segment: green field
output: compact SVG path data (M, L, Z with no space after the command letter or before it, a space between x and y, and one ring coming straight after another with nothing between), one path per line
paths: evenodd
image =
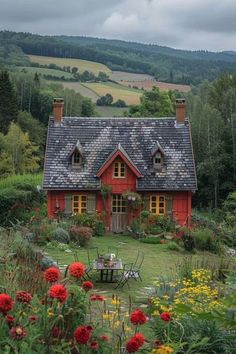
M112 71L111 76L110 74L110 79L114 81L141 81L150 80L154 79L154 77L150 75L146 74L133 73L120 71Z
M105 82L101 83L84 83L84 87L85 86L97 94L97 95L102 96L108 93L110 93L113 97L114 101L116 101L119 99L123 100L129 105L135 104L139 104L140 102L140 97L142 93L141 94L139 90L132 89L118 84L108 82Z
M128 109L129 108L123 108L108 106L96 106L96 112L97 112L99 116L104 117L123 117L124 115L124 111Z
M81 95L89 98L95 103L99 97L95 92L88 88L83 84L78 82L61 82L64 88L72 89L76 92L80 93Z
M59 79L63 77L66 79L70 79L73 78L73 74L60 70L43 68L31 67L18 67L19 70L30 73L35 74L36 72L41 75L44 76L50 75L58 78Z
M31 62L41 64L39 65L44 65L55 64L61 67L65 66L76 67L77 67L80 73L81 73L87 70L88 71L93 73L97 76L99 72L103 72L109 75L111 71L106 65L96 62L89 61L78 59L62 58L52 57L42 56L28 55L29 58Z

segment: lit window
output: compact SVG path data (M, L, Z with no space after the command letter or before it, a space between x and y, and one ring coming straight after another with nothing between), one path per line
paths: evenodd
M87 210L87 196L85 195L73 195L72 200L72 211L74 214L78 214L85 213Z
M165 197L160 195L151 195L150 198L150 211L152 214L159 215L164 215L165 213Z
M75 166L81 166L82 162L82 158L80 153L78 152L74 152L72 156L72 165Z
M123 196L119 194L116 194L112 195L112 212L115 213L126 213L127 209L126 201L123 197Z
M125 177L125 165L122 161L118 161L114 163L114 174L113 174L115 178L121 178Z

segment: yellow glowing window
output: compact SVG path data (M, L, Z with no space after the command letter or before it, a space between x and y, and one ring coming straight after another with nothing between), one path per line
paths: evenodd
M121 178L125 177L125 166L124 162L120 161L118 161L114 163L114 174L113 174L115 178Z
M87 196L85 195L73 195L72 200L72 211L74 214L78 214L85 213L87 210Z
M150 196L150 211L152 214L159 215L164 215L165 213L165 197L160 195L155 195L157 194Z
M118 194L114 194L113 196L112 194L112 212L115 213L126 213L127 209L126 201L125 200L122 195Z

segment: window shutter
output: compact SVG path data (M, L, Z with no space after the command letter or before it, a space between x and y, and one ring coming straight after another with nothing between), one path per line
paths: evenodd
M90 213L95 213L96 211L96 194L88 194L87 205L87 212Z
M71 194L66 194L65 197L65 206L64 213L67 215L71 215L72 213L72 198Z
M150 211L150 196L147 194L143 196L143 210Z
M172 196L170 195L166 195L166 205L165 203L166 207L166 211L165 209L166 215L167 215L171 217L172 217Z

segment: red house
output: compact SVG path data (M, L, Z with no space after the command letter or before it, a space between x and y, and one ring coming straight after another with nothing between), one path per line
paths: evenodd
M59 210L67 214L80 213L101 213L105 214L106 227L110 230L116 232L122 231L141 210L148 210L151 214L162 215L167 214L171 217L175 218L180 225L190 225L191 219L191 204L192 194L197 188L191 137L189 122L185 117L185 100L179 99L176 103L176 117L166 118L104 118L62 117L63 99L55 99L53 106L53 116L49 121L44 170L43 187L48 192L48 216L53 218ZM127 192L135 192L141 196L143 202L138 209L131 208L124 195ZM110 193L104 197L104 188L110 188ZM130 193L130 200L134 197Z

